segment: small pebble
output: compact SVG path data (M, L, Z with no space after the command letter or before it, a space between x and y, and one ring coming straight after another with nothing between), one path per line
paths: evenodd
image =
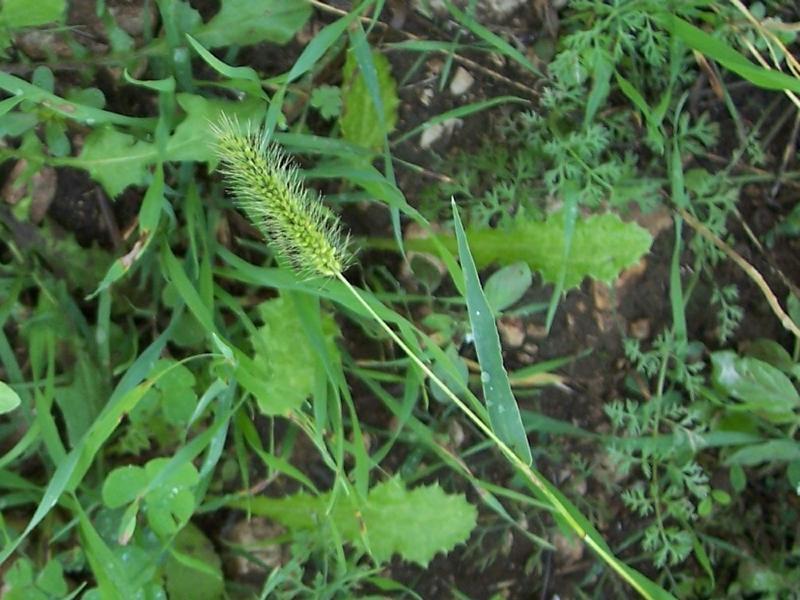
M460 96L468 91L472 86L475 80L473 76L463 67L458 67L451 81L449 88L451 94L455 96Z
M444 135L450 135L456 127L462 125L462 119L452 118L433 125L425 130L422 134L420 140L420 147L423 149L428 149Z
M649 338L651 331L651 324L650 320L646 318L642 318L631 322L629 325L630 335L634 338L641 341Z
M521 319L515 318L501 318L497 323L497 327L504 344L509 347L514 348L518 348L524 343L525 337L525 331Z

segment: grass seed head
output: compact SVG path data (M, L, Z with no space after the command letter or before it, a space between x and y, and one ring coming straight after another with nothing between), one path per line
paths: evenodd
M220 166L228 187L235 196L237 205L273 245L276 251L283 255L297 272L306 277L321 276L332 277L344 272L348 263L347 239L336 216L325 207L318 195L312 195L299 179L297 168L278 146L268 143L262 130L243 128L233 119L223 116L219 123L213 126Z

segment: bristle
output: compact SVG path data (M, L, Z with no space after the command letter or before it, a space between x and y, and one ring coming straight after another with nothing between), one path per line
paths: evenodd
M335 276L343 272L347 263L347 240L336 217L324 206L318 196L312 196L300 181L296 167L278 146L268 144L261 130L242 130L237 121L223 114L218 124L213 125L222 171L229 188L235 194L237 205L249 219L273 244L278 252L285 256L295 270L304 275Z

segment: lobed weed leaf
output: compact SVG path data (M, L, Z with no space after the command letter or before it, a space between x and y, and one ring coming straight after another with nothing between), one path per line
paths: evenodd
M275 519L291 529L318 529L329 519L346 541L362 549L367 549L377 562L386 563L394 554L425 567L438 552L447 553L457 545L466 541L476 524L477 510L461 495L447 494L438 484L421 486L409 490L398 477L380 483L370 489L366 501L359 507L351 497L339 494L329 511L330 494L315 496L303 493L281 498L262 497L229 501L230 506L249 510L254 514Z
M303 0L264 0L257 2L249 0L223 0L219 12L208 22L193 32L194 37L205 47L214 48L233 44L240 45L253 44L264 41L270 41L279 44L286 44L306 22L311 14L311 4Z
M259 375L261 380L256 399L263 414L276 415L299 409L316 389L318 379L323 376L318 353L304 334L297 307L290 301L282 297L260 304L258 313L263 323L251 340L255 353L252 360L253 371ZM324 341L330 353L336 353L333 341L335 325L329 316L321 321L325 337Z
M649 232L635 223L625 222L612 212L577 220L563 281L565 291L578 286L585 277L607 282L614 280L624 268L632 266L648 252L652 243L652 237ZM517 221L502 229L471 228L467 231L471 250L478 268L484 268L494 263L505 266L521 261L540 274L545 283L558 283L564 265L565 223L563 213L555 213L544 221ZM434 252L432 240L428 238L419 238L406 240L408 250ZM437 239L451 251L456 248L456 242L452 235L439 235Z
M137 139L112 127L97 128L87 137L82 150L75 164L87 170L91 176L101 184L112 198L117 196L129 185L144 185L147 173L147 166L156 156L155 148L152 144Z

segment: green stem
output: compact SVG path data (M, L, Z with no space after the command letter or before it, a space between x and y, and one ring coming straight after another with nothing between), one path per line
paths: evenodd
M551 504L555 510L567 523L582 541L587 545L644 598L651 597L643 587L634 579L626 568L612 553L586 532L561 501L546 485L542 476L516 455L516 453L495 434L487 423L483 420L457 396L433 372L389 326L370 305L361 294L340 272L335 276L347 289L376 322L430 380L436 384L442 391L496 446L501 452L542 494Z

